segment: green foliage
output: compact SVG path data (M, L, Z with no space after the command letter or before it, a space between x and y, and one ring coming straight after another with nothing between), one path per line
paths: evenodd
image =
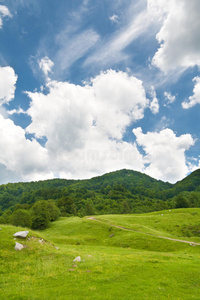
M66 197L61 197L63 198L58 199L57 205L59 208L62 216L73 215L77 214L76 213L76 208L74 202L74 201L71 197L65 196Z
M88 199L85 204L85 214L88 215L94 215L95 213L95 209L92 201Z
M183 195L179 194L176 198L176 203L175 207L178 208L185 208L189 207L189 204L187 200Z
M11 217L12 213L13 212L9 209L5 211L0 218L0 224L9 224L10 222Z
M27 227L30 228L31 226L31 219L30 214L27 210L23 209L17 209L12 215L10 219L10 223L15 226Z
M31 213L32 229L45 229L49 227L50 223L49 216L50 218L50 213L48 209L48 205L46 201L42 200L37 202L32 206Z
M59 211L55 207L58 207L62 216L81 216L97 214L112 214L143 213L168 209L184 207L200 207L200 170L197 170L181 181L173 185L169 183L154 179L142 173L129 170L122 170L113 172L87 180L70 180L56 179L36 182L24 183L18 183L3 185L0 186L0 206L2 210L0 220L1 223L9 223L9 214L4 216L5 210L11 210L11 213L18 209L23 209L30 210L33 205L39 201L43 200L47 201L50 199L55 205L53 211L55 215L49 216L49 220L54 221L58 216ZM179 199L179 194L182 199Z
M48 217L49 221L53 222L54 221L58 219L60 215L60 211L58 207L56 205L53 200L49 200L47 201L46 201L48 213Z

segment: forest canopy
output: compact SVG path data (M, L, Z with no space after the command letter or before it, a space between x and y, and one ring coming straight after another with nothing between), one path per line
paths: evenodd
M197 170L181 181L173 184L154 179L146 175L139 172L128 170L121 170L87 180L71 180L57 179L26 183L11 183L0 186L0 223L5 224L9 223L18 226L30 227L34 229L43 229L49 226L50 222L54 221L60 216L68 217L76 215L82 217L86 215L105 214L115 214L142 213L174 208L189 207L200 207L200 170Z

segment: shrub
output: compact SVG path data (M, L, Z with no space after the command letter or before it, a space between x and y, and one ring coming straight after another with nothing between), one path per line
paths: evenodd
M31 228L34 229L45 229L49 227L50 220L49 219L49 213L47 203L45 200L40 200L42 201L38 201L32 206L31 213L31 219L32 223Z
M60 211L58 207L57 207L53 201L54 200L48 200L47 203L48 217L51 222L57 220L60 215Z
M27 210L23 209L17 209L12 215L10 219L10 223L15 226L27 227L31 227L31 219L30 214Z

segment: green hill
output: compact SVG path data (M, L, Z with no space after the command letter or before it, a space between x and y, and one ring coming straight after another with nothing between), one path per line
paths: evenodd
M146 175L139 172L128 170L122 170L113 172L87 180L74 180L56 179L43 181L24 183L11 183L0 186L0 216L0 223L9 223L9 217L18 209L23 209L30 210L35 202L43 200L52 200L60 210L62 216L69 216L76 215L82 217L86 215L103 214L115 214L138 213L142 213L167 209L186 207L200 207L200 170L197 170L181 181L173 184L154 179Z
M189 208L135 215L112 215L96 216L92 219L87 217L81 218L76 217L62 218L52 223L50 228L43 231L30 231L28 237L24 240L13 240L13 234L23 228L16 227L9 225L2 225L0 232L0 255L1 259L0 270L0 299L40 300L91 299L121 300L166 299L178 300L199 299L200 278L199 269L199 260L200 238L197 234L200 230L200 208ZM15 242L21 243L27 247L19 251L14 251ZM81 263L73 261L77 256L81 256Z

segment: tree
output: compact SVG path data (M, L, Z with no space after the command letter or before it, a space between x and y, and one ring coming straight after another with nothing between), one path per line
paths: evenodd
M75 215L76 213L76 207L74 203L74 200L71 198L67 196L60 198L57 203L58 206L62 215L62 216L71 215Z
M47 203L48 216L49 220L52 222L56 220L60 215L60 211L58 207L56 205L53 200L49 200L45 202Z
M9 208L9 210L7 210L2 214L1 219L1 224L9 224L10 223L10 219L12 214L12 212Z
M85 205L85 211L86 215L94 215L95 213L95 209L93 203L90 199L87 199Z
M10 219L10 223L15 226L27 227L31 227L31 219L30 214L27 210L23 209L17 209L12 215Z
M33 206L31 210L31 214L32 218L31 219L32 223L31 228L34 229L44 229L48 228L50 224L48 207L47 202L44 200L40 200L42 201L37 201Z
M122 203L122 209L121 213L124 214L130 214L131 213L131 209L127 201L125 199Z
M188 202L186 198L180 194L176 197L176 202L175 207L178 208L187 208L189 206Z

